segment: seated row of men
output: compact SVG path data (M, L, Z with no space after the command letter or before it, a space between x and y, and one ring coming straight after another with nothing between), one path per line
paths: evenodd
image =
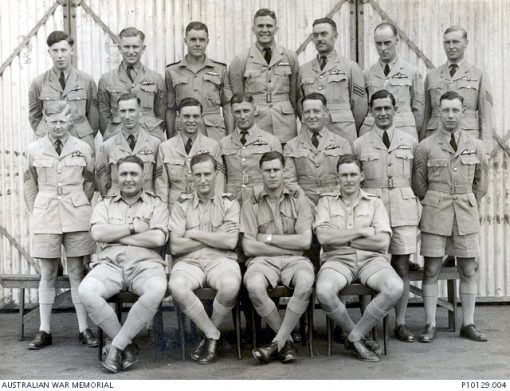
M373 94L370 105L377 126L353 145L357 156L350 155L348 142L324 128L327 111L323 95L311 94L303 100L306 129L286 146L286 160L278 150L281 146L253 124L255 106L248 95L234 96L232 103L237 129L221 141L222 162L209 150L193 148L201 135L189 136L186 126L178 137L186 159L164 158L166 173L161 165L155 171L157 195L159 177L167 177L166 196L160 199L151 193L153 160L160 160L165 146L177 141L169 139L156 150L140 145L146 137L132 129L138 129L139 107L136 97L127 94L118 100L124 130L103 145L98 155L98 186L107 190L91 216L90 233L102 246L99 261L79 287L81 258L94 252L95 244L88 236L94 166L89 146L69 135L69 107L63 104L45 112L51 132L29 147L29 169L25 175L25 191L32 214L33 256L41 260L41 330L29 346L37 348L50 344L49 316L54 298L54 281L61 243L65 246L70 265L71 292L79 320L80 340L92 346L96 342L87 325L86 312L113 340L104 366L113 373L134 364L138 348L131 340L153 316L167 288L163 265L157 249L167 241L170 230L170 248L175 261L168 284L175 300L204 333L204 338L191 356L201 364L216 361L220 333L218 327L234 304L242 278L234 251L241 231L243 252L249 259L244 280L255 309L277 334L273 342L252 352L257 360L265 363L277 356L285 363L297 357L288 336L306 308L315 278L312 263L301 254L312 244L312 223L322 250L321 265L316 284L317 297L329 316L347 332L346 347L363 360L378 361L379 346L365 341L363 337L402 297L407 302L404 284L385 257L388 246L394 268L404 277L410 254L415 252L419 204L410 187L412 179L416 194L423 199L422 232L422 253L425 257L424 299L427 325L419 340L426 342L435 338L435 308L437 301L437 277L445 251L458 258L464 316L463 336L480 341L487 338L474 328L475 269L478 252L478 203L487 188L486 157L480 142L464 134L459 128L463 110L461 96L447 92L441 99L442 129L416 147L416 142L392 127L395 100L386 90ZM358 323L354 325L336 294L355 278L381 292L369 305ZM122 327L104 299L127 287L140 296ZM265 289L280 282L295 288L283 321ZM219 290L209 319L193 290L205 284ZM195 131L201 112L199 104L181 105L180 113ZM174 164L187 176L186 188L172 199ZM327 171L324 178L311 176L306 161ZM100 164L101 152L118 141L118 147ZM227 172L227 194L216 182L224 179L223 161ZM401 337L404 322L399 322L397 310L397 336ZM239 224L239 200L244 204ZM369 193L359 189L362 179Z

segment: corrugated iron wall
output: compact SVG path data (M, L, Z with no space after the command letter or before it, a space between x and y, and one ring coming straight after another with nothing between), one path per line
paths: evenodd
M133 26L145 31L147 47L143 59L145 65L163 74L166 65L181 59L185 52L183 40L185 26L192 20L199 20L208 24L210 39L207 55L216 60L229 63L235 54L253 42L251 30L252 16L257 9L267 7L277 11L279 29L276 40L283 45L295 50L304 42L311 30L313 19L326 16L341 0L256 0L82 0L83 6L75 6L77 36L75 52L78 68L92 75L96 81L105 72L117 66L122 60L114 42L86 9L90 8L115 35L124 27ZM445 60L440 35L449 24L457 23L465 26L471 35L467 55L469 59L488 71L493 85L495 105L495 123L500 136L510 131L510 120L502 107L509 107L509 98L504 86L510 87L509 76L503 70L509 59L510 28L503 23L509 15L510 0L378 0L379 4L437 66ZM26 145L34 138L28 122L27 92L31 80L52 66L44 40L51 31L64 28L63 7L59 5L33 38L0 77L0 204L0 224L24 249L29 249L28 215L25 209L22 192L22 174L24 169ZM483 224L480 295L485 296L510 296L510 264L504 261L509 250L508 218L508 156L499 150L492 162L491 173L491 186L483 206L484 226ZM0 63L4 62L20 42L54 4L56 0L0 0ZM372 40L374 27L382 20L369 3L363 5L363 68L377 60L376 52ZM353 4L346 0L340 11L332 15L339 28L338 51L347 56L355 50L351 38ZM0 273L35 273L10 242L2 236L0 243ZM424 75L426 70L424 63L402 41L400 49L401 56L419 67ZM16 301L17 293L0 287L0 306ZM309 61L316 53L311 42L299 56L300 64ZM36 301L35 290L30 299Z

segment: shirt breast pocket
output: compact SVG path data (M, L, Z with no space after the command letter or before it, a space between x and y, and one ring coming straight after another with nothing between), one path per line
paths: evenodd
M152 82L151 84L141 84L140 87L140 97L142 105L142 109L149 109L149 110L153 109L154 105L154 100L157 93L157 88L156 84Z
M459 94L463 96L464 100L464 107L475 109L477 105L479 90L479 80L470 79L468 80L458 80L457 85Z
M70 157L65 160L66 172L67 173L66 177L73 183L80 183L82 180L84 167L86 167L86 161L84 157Z
M447 177L445 172L448 168L448 159L431 159L427 161L428 173L428 177L429 181L433 180L437 182L444 182Z
M32 164L35 169L36 167L36 170L38 178L38 182L43 182L43 183L47 182L50 176L48 171L51 169L55 161L51 159L35 159Z
M476 164L482 163L481 162L477 155L473 154L469 154L471 155L460 155L460 158L461 164L463 168L462 172L463 172L465 178L469 180L471 182L474 175Z
M220 90L221 84L222 84L220 75L211 75L206 73L205 75L204 73L203 79L205 83L206 86L213 91L217 92Z
M447 91L447 87L446 83L442 82L434 82L436 83L431 83L429 87L428 88L428 92L430 96L432 106L435 107L439 108L440 104L440 98L443 93Z
M394 173L395 176L402 176L407 178L411 175L412 165L412 161L414 157L412 151L409 149L394 149L395 160L398 168L398 172Z
M258 228L258 232L263 234L276 233L277 233L276 228L276 226L273 217L268 213L261 213L257 216Z
M65 98L68 102L71 107L75 109L75 115L84 115L86 110L87 96L87 92L82 88L70 91Z
M272 68L274 74L283 77L288 77L292 72L290 65L281 65L277 64Z
M315 78L313 77L307 77L301 79L300 85L305 95L306 95L315 91Z
M366 153L361 155L360 160L362 164L363 170L365 174L365 178L369 180L372 179L379 179L384 176L384 169L382 166L381 160L379 154L375 153Z
M334 85L340 85L340 83L347 84L348 79L346 75L344 73L340 73L338 74L330 74L328 78L328 82L333 83L338 83Z
M178 183L183 181L185 176L185 161L182 159L174 159L165 157L164 163L167 167L168 172L170 177L170 182Z

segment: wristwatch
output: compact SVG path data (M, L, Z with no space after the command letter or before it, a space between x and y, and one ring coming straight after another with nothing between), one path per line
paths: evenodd
M267 235L265 243L267 244L271 244L272 240L272 235L271 233Z
M132 222L130 223L129 224L130 235L132 235L136 233L134 226L134 225Z

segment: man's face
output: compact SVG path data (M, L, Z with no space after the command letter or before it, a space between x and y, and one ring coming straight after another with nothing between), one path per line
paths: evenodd
M121 37L120 42L119 49L123 58L123 62L127 65L136 66L140 61L146 46L138 35L133 37Z
M182 125L182 129L185 134L189 136L193 135L198 131L199 124L202 119L201 111L199 106L187 106L182 108L178 114L180 120Z
M387 97L382 99L377 99L373 101L371 109L372 116L374 117L376 126L381 129L385 130L390 128L393 123L393 118L395 114L395 109L390 98Z
M266 190L275 190L283 186L283 166L279 159L275 159L273 160L264 162L260 169L262 176L263 183Z
M50 56L53 62L55 69L59 71L64 71L71 66L71 58L72 60L73 49L65 39L61 41L57 42L50 46L48 50Z
M121 191L124 196L131 197L137 195L142 190L143 182L143 170L138 164L130 162L126 162L121 164L118 168L118 180Z
M463 114L463 107L462 102L458 99L454 99L452 100L442 100L440 106L440 118L443 128L449 132L454 132L459 126L462 120Z
M356 163L344 163L339 166L338 171L338 177L341 190L343 195L349 196L355 194L359 191L361 182L365 177Z
M71 124L71 117L69 113L60 113L56 114L52 114L46 117L46 121L49 126L49 133L53 138L58 139L64 138L68 135L68 131Z
M443 46L447 57L449 61L454 62L461 61L464 57L464 53L468 43L468 40L463 37L463 31L453 31L443 36Z
M385 63L390 63L396 58L397 54L397 46L398 38L394 34L390 27L385 26L380 28L375 31L374 36L374 40L377 51L381 61Z
M275 39L275 34L278 28L277 29L276 21L270 16L260 16L254 19L254 25L252 26L252 30L256 37L258 43L263 46L271 46Z
M192 169L193 179L196 191L200 195L206 196L210 196L214 193L215 189L216 178L216 174L213 163L210 161L205 161L193 165Z
M232 110L235 122L236 127L242 130L248 130L254 125L255 121L255 115L256 113L254 104L249 102L243 102L239 103L234 103L232 106Z
M209 41L207 32L204 30L197 30L191 29L193 30L188 31L184 40L188 50L187 49L188 55L194 57L199 58L205 55L205 52Z
M125 100L119 101L118 106L119 104L118 113L121 121L123 125L124 129L129 130L135 129L138 125L141 114L140 108L136 99L131 99L129 100Z
M322 101L308 99L303 101L303 121L306 125L309 130L313 132L319 132L324 126L328 118L328 111L323 105Z
M338 35L334 30L332 26L328 23L320 23L312 27L312 38L315 46L318 53L322 55L326 55L333 51L336 39L337 39Z

